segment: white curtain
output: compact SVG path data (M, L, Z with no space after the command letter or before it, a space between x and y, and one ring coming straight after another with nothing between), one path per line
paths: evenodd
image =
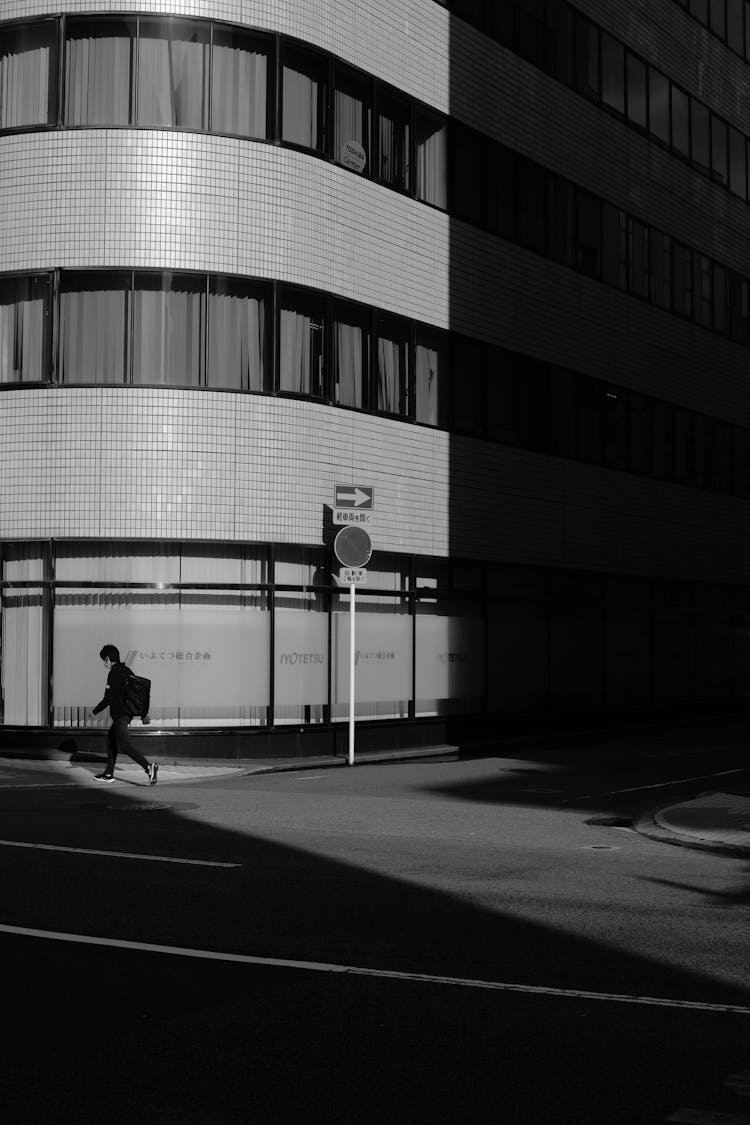
M11 587L4 588L2 595L2 613L0 619L0 654L3 710L2 721L5 725L42 725L46 724L45 703L46 656L44 610L44 595L41 588ZM31 581L43 577L43 560L39 549L32 545L17 548L9 552L4 564L3 576L6 581Z
M0 284L0 383L24 381L39 381L45 379L44 360L46 330L45 326L46 286L36 285L27 278Z
M444 123L423 120L420 125L417 147L417 192L419 199L442 208L447 208L447 129Z
M264 356L265 352L265 329L264 300L239 292L211 293L209 300L209 338L208 385L240 389L265 390Z
M161 383L192 386L199 385L203 345L203 292L197 288L192 288L189 280L172 284L167 279L162 286L151 281L136 281L134 296L134 344L133 381L137 383Z
M363 407L363 355L364 331L361 326L337 320L334 324L333 360L334 364L334 397L337 404L359 408Z
M0 48L0 129L47 123L50 70L50 48L47 42L35 41L38 33L26 29L15 36L11 33ZM40 41L46 36L43 31L39 36Z
M140 125L165 126L200 129L205 127L205 75L207 71L208 43L195 38L198 33L188 29L181 37L180 29L162 25L158 27L143 27L139 38L137 94L138 102L137 118Z
M75 28L66 41L65 88L65 120L67 125L128 125L130 118L130 101L131 37L127 30L97 24L90 27Z
M416 420L434 426L438 426L439 416L440 363L441 355L438 347L432 347L425 343L418 343L416 351Z
M311 370L314 356L312 344L312 332L320 326L315 325L311 317L292 309L281 309L280 322L280 390L303 394L315 393L319 388L313 386L313 374Z
M397 341L387 339L381 336L378 340L378 409L390 413L398 413L400 408L400 347Z
M106 288L90 281L82 281L80 288L62 291L60 301L60 330L59 375L61 382L75 382L120 384L126 382L126 331L127 291L123 288Z
M321 95L321 84L313 77L284 65L283 72L282 140L314 150L318 149L322 143L318 128L318 100Z
M215 38L213 51L211 130L218 132L254 137L265 137L267 129L267 114L266 110L268 61L265 53L236 45L229 39L223 43Z

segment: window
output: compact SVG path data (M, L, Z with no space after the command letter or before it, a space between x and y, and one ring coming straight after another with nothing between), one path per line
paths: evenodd
M713 178L722 184L727 185L728 181L728 131L726 122L712 114L711 129L711 164Z
M379 179L393 188L409 192L412 186L411 157L411 113L409 103L398 97L385 92L380 95L378 103L377 125L378 159L376 174Z
M627 289L628 281L628 251L627 218L626 213L606 202L602 209L602 228L603 248L602 279L622 289Z
M50 302L50 279L46 276L7 278L0 281L0 383L42 381L48 378L48 334Z
M291 289L282 289L279 296L280 315L279 326L279 389L284 392L307 395L319 398L327 397L325 382L325 300L317 295Z
M202 368L205 342L205 279L171 273L153 274L137 274L134 281L133 312L134 333L133 350L133 383L141 383L198 386L203 380Z
M651 429L652 405L650 399L629 391L628 398L629 422L629 466L632 471L640 473L651 473Z
M729 185L731 192L743 200L747 199L747 143L745 137L736 129L730 126L729 133Z
M389 316L383 315L377 317L376 392L376 407L380 411L404 417L409 414L410 372L410 327L408 322Z
M576 190L575 264L575 268L592 277L598 277L601 269L602 215L602 206L600 200L584 191Z
M460 126L455 126L452 130L451 176L452 186L452 210L458 217L477 224L483 224L483 190L485 179L483 155L487 142L472 132Z
M618 388L605 386L602 388L603 400L604 462L609 468L624 469L629 466L629 405L626 392Z
M690 13L698 19L704 26L708 26L709 14L709 0L689 0L689 7Z
M668 78L650 66L649 71L649 129L651 134L666 144L670 144L670 86Z
M549 452L560 456L577 457L578 404L581 380L577 373L554 368L550 373L549 390Z
M744 344L748 342L749 305L748 296L748 281L730 270L729 275L729 304L730 328L732 339Z
M315 55L286 47L283 56L282 85L282 141L320 153L326 152L328 68L328 63Z
M647 300L650 300L650 268L649 227L639 221L628 217L628 276L630 292Z
M507 444L518 444L520 439L520 375L517 357L500 349L490 349L488 371L488 431L490 439Z
M647 73L645 63L634 55L627 53L627 117L630 122L645 129L647 125Z
M126 20L114 19L81 20L71 19L66 24L64 93L64 118L66 126L121 126L131 122L131 76L133 52L134 26Z
M677 86L671 86L672 134L672 145L677 152L688 158L690 154L690 127L689 96Z
M56 83L53 79L53 65L55 61L56 23L51 21L7 29L0 35L0 129L52 124L56 116Z
M61 278L58 379L63 383L121 384L128 382L128 316L131 281L130 273L98 273L82 274L65 271Z
M675 472L675 409L672 405L656 400L653 404L653 474L660 479L673 480Z
M703 327L710 328L712 324L712 262L705 256L695 251L693 258L694 313L696 322Z
M371 80L355 74L338 65L335 72L334 95L334 130L333 157L336 162L358 173L364 171L370 159L371 151L372 86Z
M729 329L727 281L726 270L714 262L713 269L712 291L713 295L713 323L716 331L726 335Z
M727 0L727 41L730 48L742 56L744 48L743 5L743 0Z
M369 313L345 302L335 302L332 311L331 360L333 401L339 405L361 409L370 407L371 318Z
M515 238L517 229L516 179L517 173L517 158L512 151L499 145L491 145L488 150L487 159L487 223L489 231L510 239Z
M679 243L673 242L673 307L674 311L687 317L692 317L693 307L692 253L688 248Z
M209 282L208 381L209 386L242 390L261 391L270 389L268 361L270 293L264 287L225 277L212 277Z
M578 13L577 20L577 80L576 85L579 92L592 99L599 101L599 30L583 16Z
M549 70L553 76L570 88L575 88L575 11L566 0L548 0L547 20L548 30Z
M709 13L709 18L710 28L719 38L724 39L726 35L726 11L725 4L726 0L710 0Z
M444 209L447 207L447 125L445 120L423 111L417 111L417 197L423 201Z
M272 126L271 101L269 97L271 68L271 47L264 39L215 27L213 35L211 97L211 129L215 132L248 137L264 138L271 136Z
M454 387L453 424L458 433L481 435L485 432L487 419L486 394L487 348L482 342L465 338L457 338L454 343L453 353Z
M670 236L656 230L652 230L650 239L651 253L652 299L657 306L668 311L672 309L672 248Z
M519 164L519 236L522 244L540 253L545 253L547 248L547 187L548 173L539 166L525 159L520 159Z
M625 54L623 45L605 32L601 32L601 99L603 103L621 114L625 114Z
M575 196L573 184L557 176L550 176L548 180L549 234L549 254L552 259L566 265L572 266L574 262L575 214Z
M692 161L703 173L710 174L710 114L708 108L700 102L693 98L690 105L691 113L691 131Z
M450 377L448 340L446 334L417 327L416 340L415 387L415 421L447 429L450 398Z
M209 56L208 25L178 20L155 20L143 19L141 23L138 43L137 120L140 125L183 128L201 130L207 126L207 81Z
M541 69L546 69L547 65L546 48L547 32L546 23L545 0L515 0L517 11L518 52L524 58Z
M579 448L582 459L602 463L602 390L599 384L592 380L586 379L582 383L580 399L580 444Z

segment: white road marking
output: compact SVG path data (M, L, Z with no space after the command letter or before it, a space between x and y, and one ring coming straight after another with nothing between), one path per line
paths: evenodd
M653 789L660 789L696 781L709 779L747 772L747 767L714 773L679 779L603 792L578 795L564 803L571 803L575 801L615 795Z
M203 866L226 868L238 868L242 864L171 857L137 853L126 853L52 845L47 844L0 840L0 846L45 850L86 855L102 856L109 858L120 858Z
M456 986L460 987L571 999L603 1001L641 1006L672 1008L717 1013L728 1013L750 1016L750 1007L644 996L636 996L491 981L471 978L454 977L321 962L275 958L156 944L0 924L0 932L12 935L146 952L151 952L198 959L230 962L274 968L388 979L418 983Z

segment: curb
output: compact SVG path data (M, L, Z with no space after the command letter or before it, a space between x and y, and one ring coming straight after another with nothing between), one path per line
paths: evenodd
M660 826L655 819L659 809L654 812L643 815L632 823L634 830L645 837L674 846L697 850L715 854L735 853L738 857L750 855L750 846L714 841L709 842L692 836L683 835Z

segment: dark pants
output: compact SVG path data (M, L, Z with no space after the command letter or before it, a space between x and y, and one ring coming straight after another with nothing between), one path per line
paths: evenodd
M125 753L145 770L149 768L149 762L132 744L128 727L130 720L126 717L122 717L113 720L107 734L108 759L106 769L107 774L113 774L119 751Z

